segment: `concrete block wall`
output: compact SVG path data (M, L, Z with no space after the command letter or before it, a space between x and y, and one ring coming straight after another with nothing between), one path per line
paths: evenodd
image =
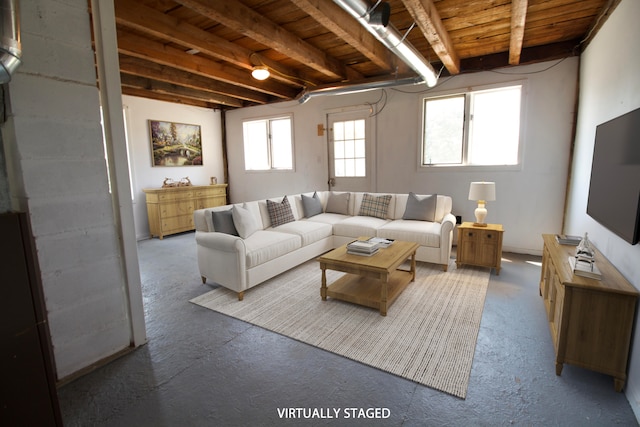
M131 341L131 328L127 307L122 259L110 192L102 136L99 93L97 88L87 0L25 0L20 3L23 58L23 63L9 85L10 101L10 119L2 128L13 207L29 212L39 260L58 378L62 379L129 346Z

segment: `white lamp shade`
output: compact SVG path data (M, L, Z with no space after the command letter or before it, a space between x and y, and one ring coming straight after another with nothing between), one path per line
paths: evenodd
M478 200L488 201L492 201L496 200L495 187L495 182L472 182L470 185L469 196L469 200L480 201Z
M267 67L265 66L256 66L252 71L252 77L258 80L263 80L267 79L270 75L270 73Z

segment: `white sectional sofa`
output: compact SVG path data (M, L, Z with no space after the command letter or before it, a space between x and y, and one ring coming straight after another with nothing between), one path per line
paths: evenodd
M416 242L420 245L416 253L417 260L441 265L446 272L451 252L455 217L451 214L452 200L450 196L402 194L319 191L198 210L194 212L198 264L203 283L209 280L235 291L241 301L246 290L323 253L362 236L373 236Z

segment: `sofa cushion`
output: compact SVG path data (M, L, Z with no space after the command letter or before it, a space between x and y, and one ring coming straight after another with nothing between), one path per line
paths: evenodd
M250 210L246 207L246 203L244 206L234 205L232 209L232 214L234 225L238 232L239 236L245 239L252 235L257 231L261 229Z
M279 232L295 234L300 236L302 247L316 242L328 237L332 236L333 231L333 227L329 224L318 222L303 220L288 223L280 226L277 230Z
M436 248L440 247L440 236L442 224L436 222L409 220L403 220L401 219L388 222L377 229L377 237L406 241L410 241L415 242L422 246Z
M342 214L345 215L349 215L349 211L350 193L337 193L331 192L328 199L326 208L325 212Z
M363 237L376 237L377 229L391 221L368 216L352 216L354 217L349 217L333 225L334 235L339 236L354 237L352 238Z
M304 214L304 218L309 218L319 214L323 212L322 208L322 204L320 198L315 191L312 197L307 196L303 194L301 196Z
M240 236L235 226L231 209L227 210L219 211L211 211L212 217L213 231L220 232L236 236Z
M280 203L275 202L270 200L266 200L267 209L268 209L271 226L274 227L290 222L295 221L287 196L285 196Z
M409 220L435 221L436 206L437 198L436 194L427 196L419 197L411 191L408 196L406 207L402 219Z
M363 216L370 216L383 219L387 218L387 213L392 196L390 195L374 196L370 194L366 193L363 196L358 215Z
M258 230L244 241L246 249L246 267L251 268L287 254L301 247L301 239L298 235L270 230Z

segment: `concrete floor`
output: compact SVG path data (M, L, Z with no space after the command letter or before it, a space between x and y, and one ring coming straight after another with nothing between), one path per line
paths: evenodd
M149 344L59 389L60 402L66 426L281 426L294 425L467 426L471 425L574 426L639 425L624 394L614 392L612 377L565 365L561 377L555 376L554 353L543 305L538 293L540 257L504 253L501 276L491 275L466 401L194 305L187 300L210 290L211 286L201 284L196 264L194 234L188 233L170 237L139 242L139 254ZM341 409L341 418L281 419L277 411L284 408L316 408L320 416L333 415L333 409ZM345 408L386 408L378 414L389 418L377 419L344 419L346 410L351 416L360 414Z

